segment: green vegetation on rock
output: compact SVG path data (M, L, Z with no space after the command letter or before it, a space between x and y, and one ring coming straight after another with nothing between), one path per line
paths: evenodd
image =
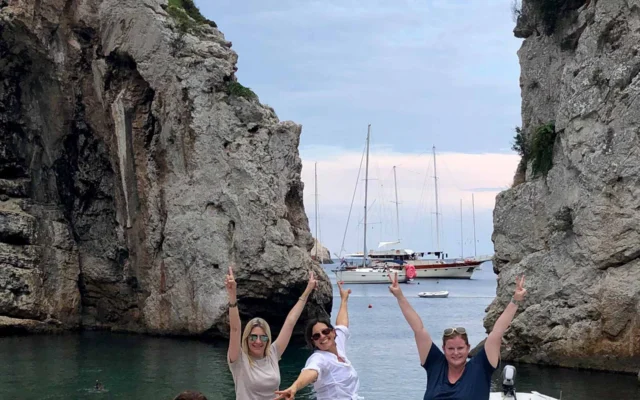
M191 33L197 30L199 26L205 24L214 27L218 27L214 22L207 19L202 15L192 0L169 0L166 10L174 19L176 21L178 30L183 33L191 32Z
M516 151L522 158L518 166L514 180L513 187L525 182L526 169L529 162L532 161L532 171L534 177L541 175L546 176L553 165L553 149L555 144L555 140L557 135L554 122L550 122L540 126L528 138L519 126L515 128L516 135L514 137L514 141L512 145L512 150Z
M232 81L227 84L227 93L231 96L243 97L249 100L257 99L259 97L249 88L244 86L236 81Z

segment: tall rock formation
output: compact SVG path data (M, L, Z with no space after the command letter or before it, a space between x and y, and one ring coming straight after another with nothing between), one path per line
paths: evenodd
M488 331L513 294L516 275L525 274L528 297L506 336L507 344L502 356L510 360L619 371L638 372L640 366L640 175L640 2L621 0L523 0L515 34L525 39L520 50L522 102L522 138L520 146L525 158L511 188L498 196L494 214L494 268L499 275L498 296L488 309L485 325Z
M313 246L309 252L310 256L315 260L322 264L333 264L333 260L331 258L331 254L328 248L324 247L319 241L318 239L313 238Z
M280 122L272 108L261 105L253 92L239 84L235 77L237 55L213 22L204 19L189 0L132 0L0 0L0 330L45 330L87 327L152 333L221 336L227 331L227 301L223 283L228 264L235 264L242 318L261 315L277 328L306 285L309 270L313 269L322 281L307 309L309 316L325 313L331 309L331 289L328 278L307 253L313 244L302 202L301 161L297 152L301 127L291 122Z

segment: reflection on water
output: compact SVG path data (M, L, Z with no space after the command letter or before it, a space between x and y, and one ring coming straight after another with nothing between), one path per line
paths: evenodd
M179 392L188 389L201 391L210 399L233 399L233 382L226 363L226 343L207 343L199 341L94 332L75 334L0 338L0 399L171 399ZM360 375L361 395L368 399L422 399L426 384L425 372L420 366L411 331L385 285L350 285L353 293L349 306L352 338L347 347L348 355ZM403 290L438 342L443 329L450 326L466 326L472 346L486 337L481 319L495 292L495 277L488 267L469 280L421 281L403 286ZM640 388L633 376L524 365L517 365L517 389L522 390L536 390L552 396L580 400L608 398L614 393L616 399L640 399ZM310 352L292 344L281 360L282 387L288 387L302 368ZM450 297L446 299L420 299L416 293L436 289L450 290ZM494 388L500 388L500 368L494 376ZM99 392L93 388L98 378L106 390ZM313 398L308 388L295 398ZM340 302L334 301L334 316Z
M0 338L0 355L4 361L0 364L0 399L67 399L71 398L84 399L170 399L178 393L187 389L203 391L209 399L233 399L233 381L226 364L226 343L205 343L200 341L162 338L99 332L85 332L80 334L70 334L54 336L33 336ZM303 366L307 355L299 349L292 349L282 366L283 381L290 382ZM104 391L99 391L93 387L98 379L104 386Z

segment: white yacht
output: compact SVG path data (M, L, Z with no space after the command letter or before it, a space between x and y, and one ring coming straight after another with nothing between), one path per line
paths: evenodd
M377 283L388 284L390 283L389 274L393 274L397 273L399 283L406 283L408 280L404 269L392 269L364 267L356 267L358 268L342 269L336 269L332 270L336 275L337 280L346 283L351 283L372 284Z
M492 256L481 256L450 258L444 251L416 251L406 248L388 248L392 245L400 244L402 240L398 239L394 241L380 242L377 250L371 250L366 253L366 258L371 261L371 266L393 265L404 266L412 265L415 269L416 278L435 278L470 279L475 271L480 268L481 263L492 260ZM436 217L436 237L437 241L436 248L440 249L439 216L437 174L436 172L434 178ZM400 228L398 206L397 187L396 183L396 203L396 224L399 238ZM364 256L364 251L347 255L348 258L358 259L362 260ZM433 151L434 173L436 170L436 154L434 146ZM475 206L473 206L474 234L474 242L475 244ZM396 170L394 165L394 185L396 181ZM462 204L461 206L461 221L462 219ZM465 249L461 248L462 255ZM476 250L474 245L474 255Z

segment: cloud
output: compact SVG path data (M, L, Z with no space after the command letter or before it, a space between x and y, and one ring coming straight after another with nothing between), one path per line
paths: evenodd
M371 247L380 241L397 239L395 191L393 169L396 165L399 220L404 246L422 250L435 248L435 202L433 158L430 152L423 154L394 152L389 145L378 145L371 148L369 169L368 218ZM458 248L460 244L460 201L462 201L465 236L463 243L469 249L473 247L471 215L472 211L471 192L474 196L477 231L481 236L483 253L491 253L490 236L492 229L492 212L497 194L509 187L520 157L514 154L491 153L473 154L445 152L437 155L438 194L442 241L443 246ZM321 240L335 252L340 250L350 207L354 199L345 251L354 251L361 248L364 210L364 169L358 174L363 157L363 151L348 150L330 146L307 146L300 150L303 162L302 179L305 184L304 200L313 233L315 229L315 189L314 169L317 162L318 195L321 212L319 219L323 233ZM357 181L358 187L354 194Z
M476 196L476 209L492 209L494 205L493 196L502 190L508 188L519 161L519 156L514 154L492 153L472 154L446 152L436 155L440 206L445 207L458 204L461 198L470 198L470 192L478 192ZM379 197L387 199L394 195L394 186L393 167L396 166L397 185L399 201L408 206L415 206L432 201L428 198L434 195L434 179L433 157L431 154L399 153L386 146L377 146L370 149L369 184L369 197L373 199ZM361 151L344 150L337 147L325 146L308 146L300 150L303 161L302 177L306 185L314 183L314 163L317 162L319 190L323 194L325 206L342 206L351 204L351 197L343 195L353 192L363 155ZM312 196L307 190L314 185L306 187L305 196ZM332 195L327 195L323 188L327 188ZM360 177L364 181L364 170ZM364 190L361 183L360 190Z
M427 132L443 148L469 152L480 150L491 151L509 146L513 127L520 124L520 102L517 51L520 41L513 38L509 0L466 1L460 0L400 0L392 2L385 0L306 0L245 0L241 2L209 2L195 0L205 15L216 21L239 55L238 79L258 94L261 100L273 106L281 118L301 123L305 129L301 141L303 145L339 143L347 147L358 146L351 133L366 120L380 129L392 130L399 140L393 143L394 150L405 151L401 143L415 142Z

